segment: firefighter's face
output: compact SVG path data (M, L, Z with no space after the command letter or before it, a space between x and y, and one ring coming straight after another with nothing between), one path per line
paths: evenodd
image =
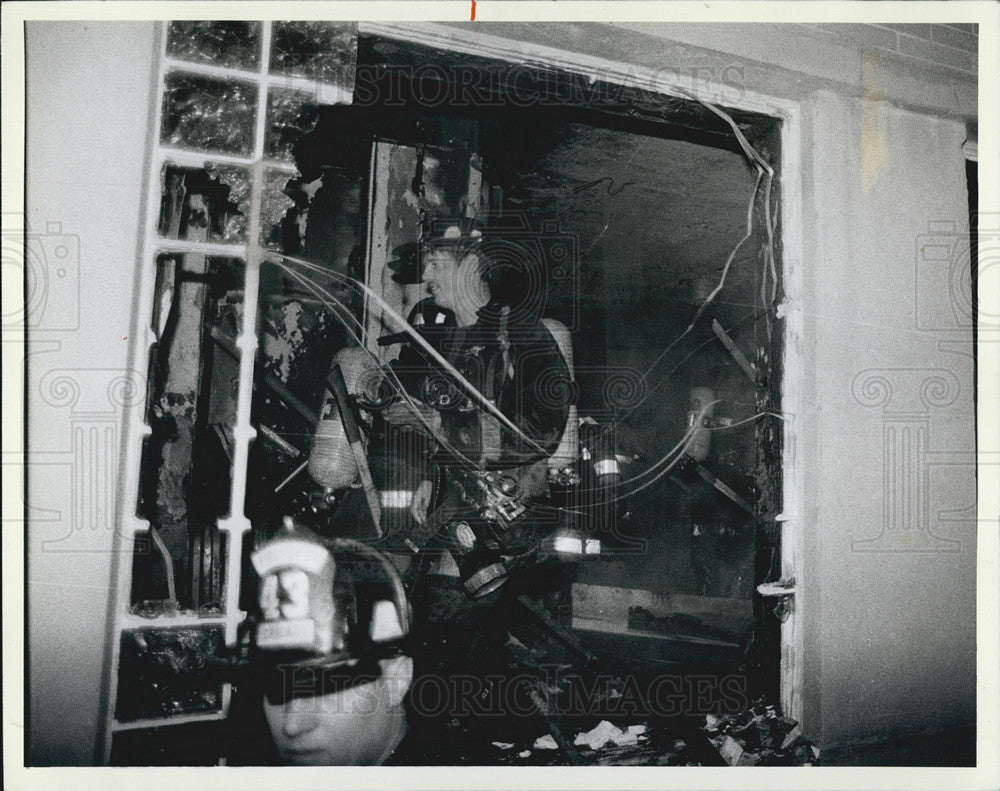
M374 681L329 694L290 698L282 703L272 703L266 697L263 702L265 715L277 751L283 762L290 765L371 765L381 763L401 739L398 722L402 724L405 734L405 712L402 706L402 700L412 680L412 659L400 656L382 662L382 676Z
M489 289L482 277L478 257L473 254L460 257L456 251L447 249L434 249L425 254L423 278L436 304L440 307L457 313L469 310L475 311L489 302Z

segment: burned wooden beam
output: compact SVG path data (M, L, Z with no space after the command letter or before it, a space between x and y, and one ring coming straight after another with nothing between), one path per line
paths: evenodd
M697 474L714 488L750 515L753 516L753 508L749 503L700 463L691 458L690 462Z
M381 538L383 534L381 526L381 502L372 478L367 458L340 365L334 365L326 381L326 385L336 400L345 434L356 463L377 536Z
M318 415L288 389L282 382L268 373L264 378L265 385L282 399L284 403L300 414L311 426L315 426L318 422ZM233 340L217 328L213 327L211 331L211 337L220 347L234 358L239 360L239 353Z
M587 664L596 663L597 660L593 653L586 649L572 632L554 619L547 611L527 596L522 594L517 599L519 603L545 625L555 637L585 660Z
M571 764L579 766L583 764L579 751L575 747L563 733L561 728L559 712L552 703L543 682L532 682L524 681L523 685L526 692L534 705L544 719L554 740Z
M712 328L716 335L730 354L754 385L756 386L757 382L757 372L755 366L748 359L716 319L712 320Z

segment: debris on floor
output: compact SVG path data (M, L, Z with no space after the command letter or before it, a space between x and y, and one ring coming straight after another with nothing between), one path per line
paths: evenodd
M551 734L547 734L535 740L533 747L536 750L555 750L559 748L554 738Z
M742 757L744 751L742 745L730 736L726 735L718 745L719 753L729 766L737 765Z
M731 766L757 766L815 765L819 758L819 750L801 736L800 727L794 719L778 716L775 707L758 700L749 709L737 715L706 715L705 724L702 729L725 762Z
M601 748L610 743L619 746L635 744L641 739L645 738L646 725L640 725L629 726L624 731L606 720L602 720L595 728L588 732L581 732L575 737L574 746L586 746L593 750Z
M668 731L660 727L651 730L646 724L616 725L604 719L589 730L565 734L579 754L569 756L550 733L531 741L519 742L511 750L497 748L492 758L497 764L526 766L584 765L601 766L632 766L701 765L682 741L670 737Z
M591 655L592 644L577 645L529 607L511 607L507 620L469 628L471 623L434 611L435 637L422 642L421 664L440 677L467 671L471 656L483 679L493 679L469 698L476 705L440 730L431 730L426 758L429 765L588 766L708 766L799 765L816 761L793 721L779 718L775 709L758 702L743 714L728 714L719 699L697 712L667 709L647 695L651 685L663 678L681 679L703 667L700 653L687 665L670 664L669 671L646 662L636 670L621 665L621 645L600 643ZM686 599L671 602L672 624L677 627L710 610L703 620L711 627L728 625L735 620L731 601L699 601L698 616L686 612L696 607ZM720 641L710 628L699 631L701 643ZM617 608L623 616L636 605L634 595ZM658 618L655 601L647 609ZM511 712L518 716L485 716Z

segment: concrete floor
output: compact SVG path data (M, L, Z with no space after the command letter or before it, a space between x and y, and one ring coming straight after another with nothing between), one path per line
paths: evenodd
M968 727L937 734L920 736L869 745L829 750L822 753L822 765L828 766L934 767L939 766L976 766L976 732L974 727Z

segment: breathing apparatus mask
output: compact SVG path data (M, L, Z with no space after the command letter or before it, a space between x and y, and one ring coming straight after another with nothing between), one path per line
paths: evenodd
M250 659L270 703L281 703L295 697L326 695L377 680L381 675L380 660L404 653L411 626L411 617L402 581L388 558L364 544L350 539L324 539L286 516L283 530L251 554L251 562L259 578L258 597L259 613L253 630Z

